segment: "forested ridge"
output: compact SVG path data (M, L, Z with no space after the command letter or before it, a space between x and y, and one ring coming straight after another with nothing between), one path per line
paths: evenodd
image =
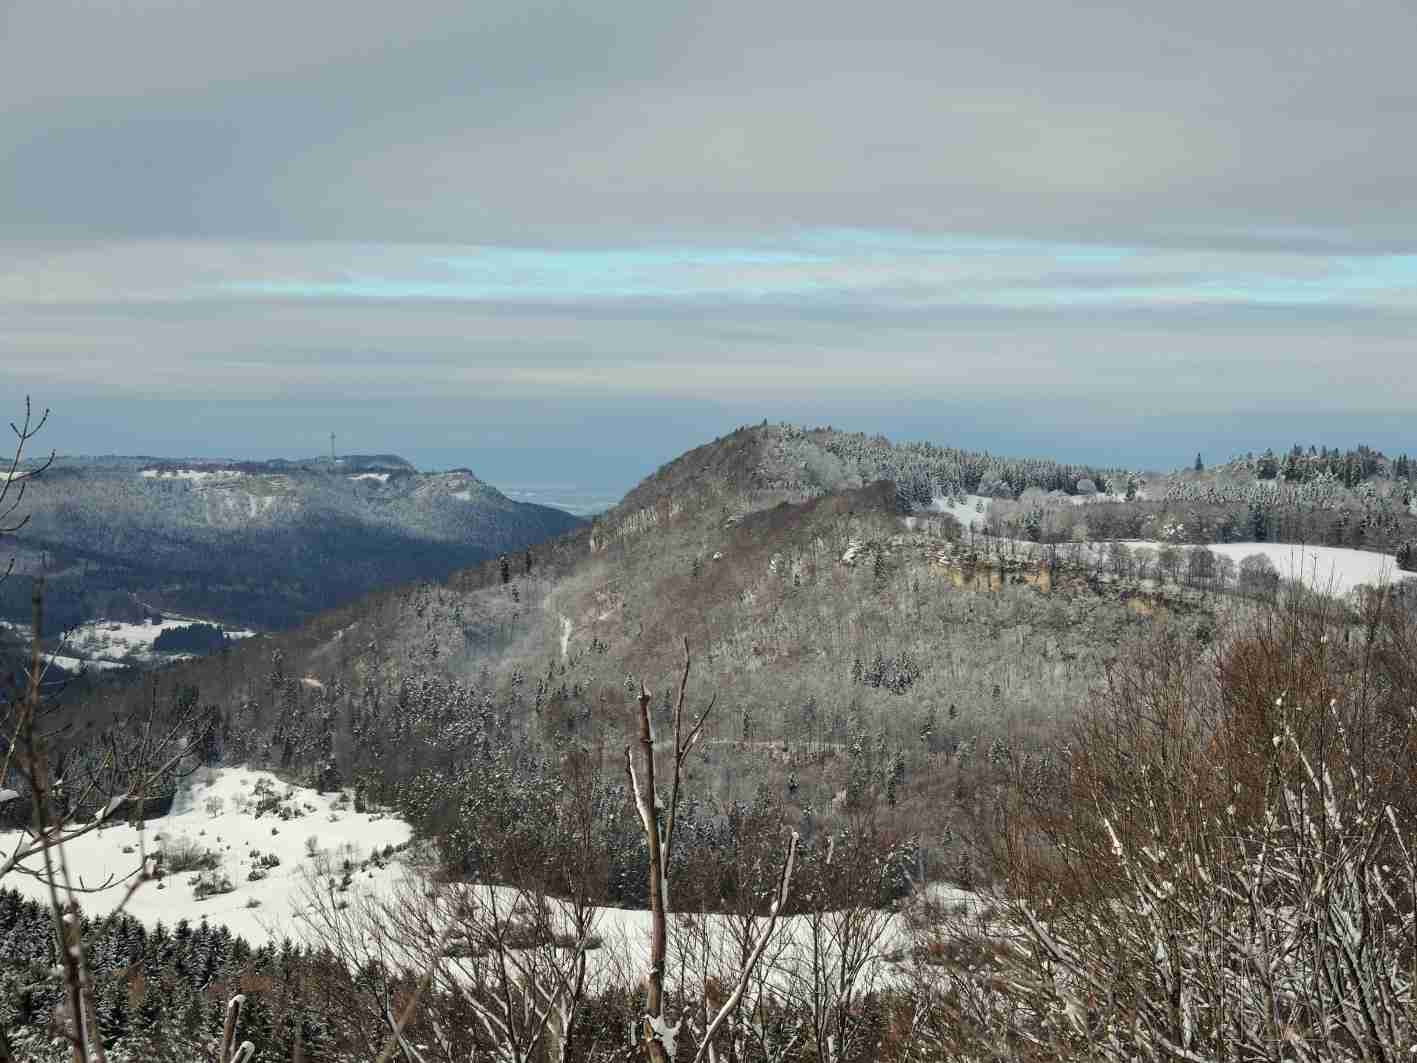
M504 551L519 549L576 526L578 520L556 509L512 501L465 469L423 474L399 457L378 455L304 461L222 462L120 458L56 460L28 494L29 523L19 543L20 572L47 571L49 608L54 628L100 618L126 619L154 610L201 616L238 626L280 629L381 586L438 577ZM29 606L18 583L0 589L0 617L23 622Z

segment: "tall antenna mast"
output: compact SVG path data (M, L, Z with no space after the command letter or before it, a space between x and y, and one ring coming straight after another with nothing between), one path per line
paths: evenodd
M332 464L336 460L335 453L335 441L336 437L333 431L330 435L330 448Z

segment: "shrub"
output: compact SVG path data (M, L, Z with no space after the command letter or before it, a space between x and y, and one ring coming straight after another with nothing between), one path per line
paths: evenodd
M1417 571L1417 542L1407 541L1400 545L1396 552L1396 563L1399 569L1406 571Z
M1110 671L1108 687L1080 725L1070 759L1069 788L1054 805L1022 792L1007 865L1018 900L1011 913L1031 946L1037 996L1025 1010L1060 1017L1053 1033L1063 1044L1092 1045L1097 1060L1263 1058L1278 1044L1293 1047L1283 1058L1341 1060L1400 1057L1417 1041L1417 1014L1409 976L1412 897L1417 895L1417 853L1411 845L1417 808L1412 795L1417 729L1408 707L1417 633L1398 611L1370 619L1374 650L1351 651L1342 635L1352 623L1339 607L1310 599L1259 609L1244 631L1221 632L1204 653L1168 631L1126 653Z
M168 839L163 843L162 860L165 872L178 873L189 871L205 871L215 869L219 863L219 855L193 839L183 835L179 835Z
M196 878L194 884L194 896L199 900L204 899L209 896L227 893L234 891L235 887L230 877L217 870L208 870L200 873Z
M1271 594L1278 588L1280 577L1275 565L1266 554L1255 553L1247 556L1241 560L1238 571L1240 589L1247 593L1264 595Z

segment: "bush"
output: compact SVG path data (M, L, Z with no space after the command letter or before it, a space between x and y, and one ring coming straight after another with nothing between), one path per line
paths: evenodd
M169 873L178 873L190 871L208 871L216 868L219 864L219 857L216 852L205 847L195 840L183 835L179 835L165 840L161 851L164 870Z
M208 870L200 873L196 878L193 886L195 899L202 900L209 896L233 892L235 887L230 877L217 870Z
M1065 1044L1091 1044L1099 1061L1182 1057L1170 1046L1185 1045L1188 1059L1263 1058L1280 1044L1294 1047L1283 1058L1341 1060L1403 1057L1417 1040L1417 1009L1409 981L1411 898L1417 895L1417 852L1410 847L1417 815L1413 792L1417 729L1409 710L1417 632L1400 612L1370 618L1374 649L1350 650L1342 636L1352 622L1339 607L1311 599L1260 609L1244 631L1220 632L1207 653L1169 631L1123 654L1071 746L1069 790L1053 804L1022 792L1007 864L1018 898L1011 914L1032 946L1038 996L1025 1010L1062 1017L1053 1033Z
M1257 553L1244 557L1239 564L1239 586L1243 592L1262 595L1271 594L1278 588L1280 580L1279 572L1271 560L1267 555Z
M1405 571L1417 571L1417 542L1407 541L1400 545L1396 552L1396 564L1399 569Z

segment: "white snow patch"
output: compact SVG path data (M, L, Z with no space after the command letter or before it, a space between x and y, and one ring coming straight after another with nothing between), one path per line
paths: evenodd
M460 490L462 491L453 492L451 497L461 500L470 502L472 499L472 494L470 490Z
M103 660L88 660L66 655L49 654L44 658L49 662L67 671L74 672L87 669L98 671L122 669L127 666L119 662Z
M223 469L200 469L179 468L175 469L144 469L140 471L140 477L152 479L170 479L200 482L211 480L231 480L241 478L247 474L239 470Z
M163 890L152 881L139 888L126 910L149 926L161 921L170 926L184 917L195 924L204 916L214 925L222 924L256 944L298 934L292 918L301 901L306 875L317 864L306 852L306 839L312 837L336 868L345 857L355 861L352 888L385 890L396 879L396 864L360 871L357 866L376 849L404 843L413 835L408 824L394 816L331 810L339 795L288 787L269 772L240 768L199 769L178 793L171 814L149 821L141 833L122 821L89 833L65 846L71 874L91 886L131 873L167 841L181 839L217 852L220 872L231 878L235 891L197 900L189 883L192 873L169 873L162 878ZM253 790L264 779L281 799L290 791L293 797L282 803L302 811L302 816L287 821L269 813L255 818ZM84 912L98 916L118 906L127 888L121 887L79 896ZM47 888L30 876L7 874L3 884L35 900L47 900ZM277 856L280 862L257 881L247 880L253 864L247 855L253 850ZM0 832L0 859L12 852L23 835L20 831ZM43 866L37 856L25 866ZM253 898L260 906L247 907Z
M1299 580L1312 589L1344 595L1362 585L1375 586L1412 578L1417 574L1399 571L1392 556L1375 552L1333 547L1254 542L1244 543L1212 544L1207 547L1215 554L1232 558L1236 563L1253 554L1263 554L1272 561L1282 578Z
M64 647L94 664L104 661L118 661L129 657L145 662L168 656L154 653L152 644L163 632L199 623L214 623L198 618L169 616L160 622L131 623L102 619L89 622L72 631ZM250 638L255 632L242 629L224 631L230 639Z
M1417 573L1399 571L1393 556L1381 553L1347 548L1281 543L1242 542L1202 545L1214 554L1231 558L1237 564L1249 555L1262 554L1270 559L1282 579L1296 580L1313 590L1344 596L1361 585L1376 586L1413 578ZM1159 549L1165 545L1184 552L1201 547L1148 540L1127 540L1122 543L1131 548ZM1091 551L1105 551L1109 544L1104 541L1087 544Z
M964 502L958 502L954 496L937 496L932 500L930 511L949 514L957 519L967 532L976 521L982 528L992 499L987 496L971 494L966 496Z
M373 480L385 485L390 478L391 474L387 472L378 473L374 472L366 472L349 476L349 479L356 481L362 481Z

